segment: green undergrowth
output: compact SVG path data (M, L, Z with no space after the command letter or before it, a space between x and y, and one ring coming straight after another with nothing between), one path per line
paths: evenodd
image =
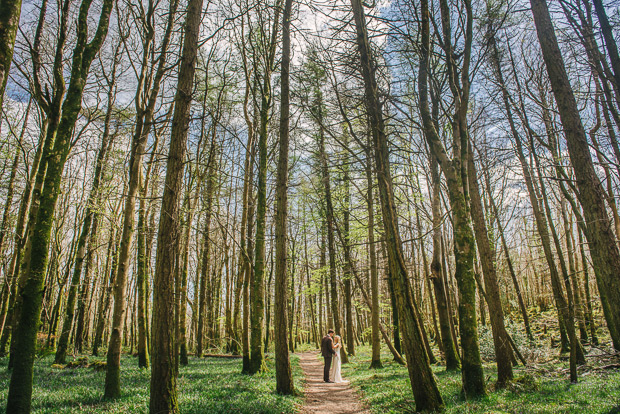
M242 359L212 358L191 358L188 367L180 367L178 382L178 396L181 413L223 413L248 414L260 413L296 413L302 403L302 396L288 397L275 394L275 376L273 355L267 355L268 372L251 376L240 374ZM95 369L96 366L69 368L52 367L53 356L46 356L36 360L33 396L33 413L143 413L148 412L150 370L138 369L136 357L123 356L121 363L121 381L123 394L121 399L111 402L102 400L105 377L105 370ZM0 358L0 412L5 409L5 402L7 398L10 374L7 370L8 358ZM291 359L296 381L295 385L298 390L303 390L302 373L297 356L292 355ZM90 363L102 360L90 358Z
M495 364L485 364L485 376L490 389L488 396L475 401L465 401L461 394L461 372L446 372L443 366L433 366L446 407L446 413L528 413L596 413L605 414L620 413L620 373L619 369L582 368L578 385L571 385L568 380L567 363L555 359L551 362L537 364L524 368L520 366L515 368L515 381L506 389L496 391L492 390L496 377ZM415 405L406 368L393 362L391 354L382 353L383 369L370 370L370 347L361 347L348 365L343 366L343 376L351 381L373 413L404 413L413 412Z

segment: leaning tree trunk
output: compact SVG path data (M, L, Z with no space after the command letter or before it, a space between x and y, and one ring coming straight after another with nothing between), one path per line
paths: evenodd
M375 152L376 167L388 255L395 294L397 300L403 335L405 352L407 356L409 375L417 411L440 411L444 405L422 341L421 322L417 317L414 303L409 284L409 279L403 253L397 221L397 209L395 204L389 159L388 144L375 74L375 59L373 58L366 25L366 20L362 2L358 0L351 0L357 35L357 43L365 89L366 101Z
M543 56L563 127L571 163L574 169L578 191L577 196L582 206L586 223L586 235L596 273L602 305L615 348L620 350L620 282L617 277L617 270L620 266L620 253L606 209L604 191L594 168L587 139L575 98L558 44L546 0L530 0L532 11ZM576 369L571 369L571 381L577 381Z
M551 244L547 221L541 209L537 188L524 152L521 138L517 130L513 116L510 95L506 87L501 66L499 51L496 41L495 36L490 36L489 39L491 50L490 60L502 92L502 98L513 139L515 143L516 153L522 168L524 179L528 193L536 227L540 237L543 250L550 274L553 295L557 311L559 324L562 347L565 348L568 343L565 324L566 316L566 304L559 280L559 275L554 257L551 248ZM492 29L490 33L495 33Z
M502 389L513 379L512 360L513 356L504 321L504 314L501 303L500 293L494 261L495 253L491 247L485 221L485 213L480 196L480 192L473 155L473 148L469 148L468 171L471 211L479 254L484 276L484 282L488 303L498 374L497 386Z

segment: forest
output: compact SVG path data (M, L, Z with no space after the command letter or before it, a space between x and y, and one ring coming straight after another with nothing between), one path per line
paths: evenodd
M415 413L620 413L620 99L620 2L611 0L0 0L0 407L8 413Z

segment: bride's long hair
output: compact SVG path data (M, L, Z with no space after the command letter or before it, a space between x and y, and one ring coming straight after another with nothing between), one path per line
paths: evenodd
M333 338L337 339L337 343L341 343L341 336L339 335L335 335L335 337Z

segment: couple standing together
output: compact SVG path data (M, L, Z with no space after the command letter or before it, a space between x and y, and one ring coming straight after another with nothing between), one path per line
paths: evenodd
M324 359L325 364L324 369L324 382L329 383L343 383L341 375L341 364L340 351L342 347L341 338L339 335L335 335L333 330L329 329L327 335L323 337L321 344L321 353Z

